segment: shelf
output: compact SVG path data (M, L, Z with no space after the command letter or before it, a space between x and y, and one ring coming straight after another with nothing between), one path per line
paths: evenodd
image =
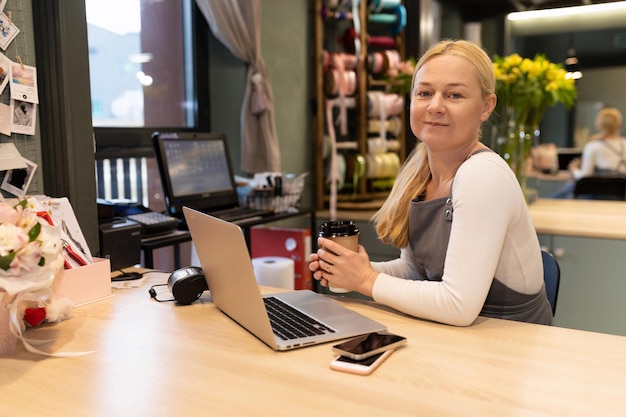
M349 15L353 9L328 9L324 0L314 0L315 59L315 83L316 109L314 154L316 210L322 210L329 206L329 189L326 176L330 163L328 154L324 159L324 150L328 148L329 138L335 137L336 150L343 158L344 165L355 164L348 156L361 155L358 164L366 164L364 171L368 172L367 165L371 166L370 175L389 175L388 158L369 157L368 150L373 144L367 140L380 138L380 128L387 129L383 131L383 140L388 141L385 153L390 153L402 163L406 156L406 104L403 100L400 106L390 98L406 100L406 96L391 95L390 90L399 84L385 80L383 72L391 65L405 59L404 42L404 30L397 34L379 22L371 26L372 32L368 32L368 16L375 12L368 9L368 2L359 2L360 33L355 32L353 22L348 19L340 20L328 17L338 14ZM346 166L342 183L349 184L349 188L339 192L336 197L337 203L369 207L371 201L383 200L387 197L389 186L384 189L375 185L389 180L389 178L368 178L366 174L360 175L353 191L353 175ZM346 119L347 129L341 130L335 123L337 117L342 114ZM342 113L339 109L343 99L337 95L342 87L345 95L343 103L349 103L349 109ZM398 170L395 160L391 166L392 174ZM397 118L387 125L380 125L392 118ZM360 43L360 50L355 47L355 41ZM327 92L334 92L330 97Z

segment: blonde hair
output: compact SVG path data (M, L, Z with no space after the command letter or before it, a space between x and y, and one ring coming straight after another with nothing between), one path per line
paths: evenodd
M622 115L620 111L615 108L604 108L598 112L595 122L596 126L601 132L603 134L608 134L612 135L618 133L621 127L622 123Z
M431 176L425 143L418 143L407 158L400 170L388 197L382 206L372 217L379 239L384 242L400 248L407 246L408 242L408 225L410 201L424 193ZM414 70L412 86L415 82L416 74L428 60L434 57L445 55L455 55L466 59L473 65L481 87L483 99L495 93L496 84L492 61L484 50L474 43L463 40L444 40L432 45L429 49L418 61Z

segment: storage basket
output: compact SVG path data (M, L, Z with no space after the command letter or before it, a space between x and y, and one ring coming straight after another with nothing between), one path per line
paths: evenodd
M304 186L304 174L296 177L288 176L284 179L282 195L276 195L276 191L274 187L257 188L251 189L248 195L247 201L249 208L265 210L274 213L280 213L297 210L300 203L302 193Z

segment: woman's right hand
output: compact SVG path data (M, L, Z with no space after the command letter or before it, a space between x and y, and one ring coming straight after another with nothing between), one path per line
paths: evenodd
M574 158L576 159L571 160L569 164L568 165L568 169L571 173L572 172L576 170L579 170L581 166L581 159L579 158Z

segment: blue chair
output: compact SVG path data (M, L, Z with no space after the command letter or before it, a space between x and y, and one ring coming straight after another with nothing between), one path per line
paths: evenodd
M560 268L557 261L552 254L544 250L541 251L544 271L544 279L547 296L551 306L553 314L555 314L560 281Z

